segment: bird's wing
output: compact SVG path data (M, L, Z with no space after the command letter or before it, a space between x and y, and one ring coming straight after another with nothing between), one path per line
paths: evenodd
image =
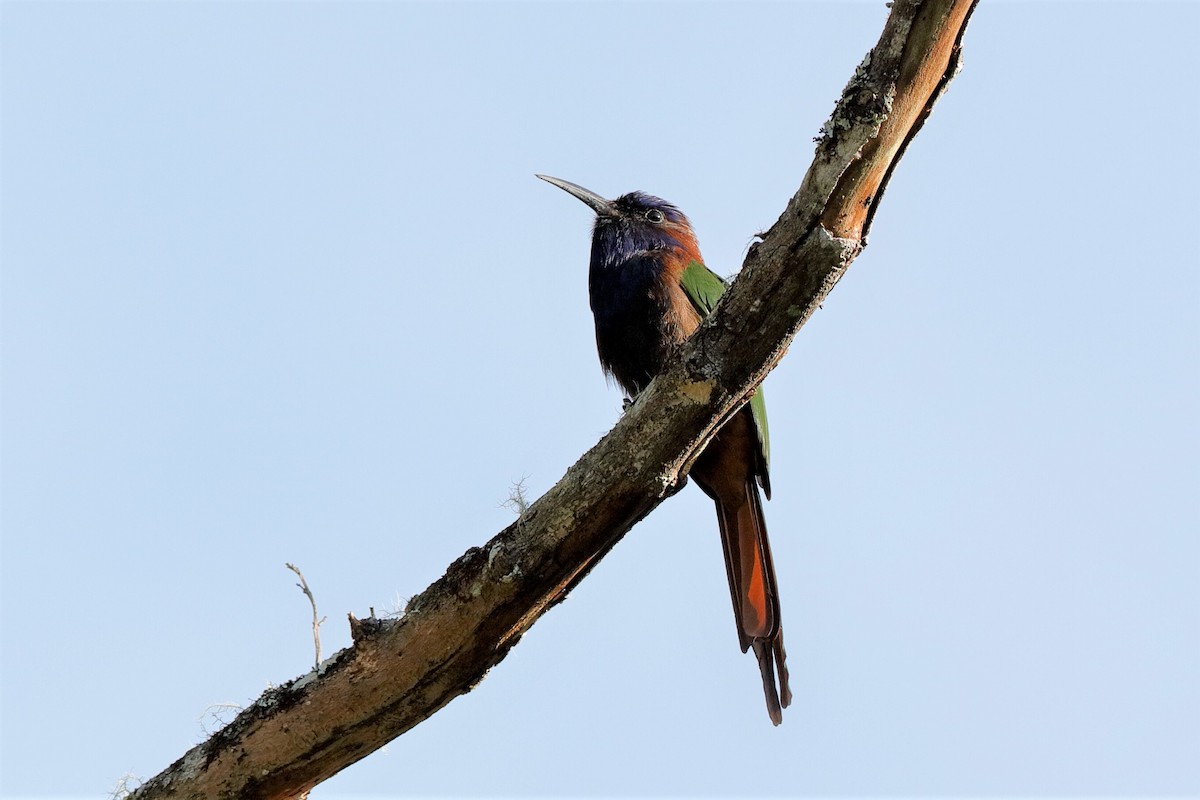
M680 278L680 284L689 299L703 318L709 315L726 288L725 282L718 276L699 261L692 260L685 269Z
M708 316L716 306L717 302L726 289L726 283L717 275L699 261L693 260L686 267L680 278L680 285L691 302L702 318ZM764 397L761 385L751 396L749 405L754 419L760 447L762 462L758 475L759 481L768 500L771 496L769 476L769 462L770 454L769 431Z

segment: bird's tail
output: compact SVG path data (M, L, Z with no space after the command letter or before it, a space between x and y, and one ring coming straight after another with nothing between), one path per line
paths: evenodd
M775 726L782 722L782 709L790 704L791 699L780 618L780 606L776 578L758 488L751 479L746 481L740 493L724 493L722 497L715 498L726 564L740 643L743 652L752 647L759 664L768 711Z

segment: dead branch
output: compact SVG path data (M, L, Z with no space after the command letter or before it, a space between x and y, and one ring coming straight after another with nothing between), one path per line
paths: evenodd
M299 578L298 586L307 597L312 607L312 630L315 652L314 669L319 670L321 661L320 626L325 619L318 619L318 611L314 596L310 590L302 573L297 567L290 563L285 563L286 568L294 572Z
M780 218L749 251L740 277L671 367L647 388L611 430L515 522L480 548L473 548L448 567L444 576L411 601L399 619L350 619L354 643L331 658L320 675L313 673L271 690L224 728L133 793L135 798L294 798L400 735L479 682L548 608L560 600L635 523L677 488L697 452L785 353L792 339L862 249L878 202L901 156L958 68L962 35L976 0L895 0L879 41L855 72L819 138L814 161Z

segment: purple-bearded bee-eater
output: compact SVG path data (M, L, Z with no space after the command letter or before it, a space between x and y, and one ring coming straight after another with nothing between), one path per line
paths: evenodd
M723 280L705 266L690 222L679 209L657 197L634 191L610 201L571 182L543 175L536 175L584 202L596 213L589 270L589 293L601 366L632 399L662 370L670 354L696 330L702 319L711 312L726 287ZM780 618L780 602L759 490L770 499L768 427L761 388L748 403L722 426L693 464L689 474L715 503L741 650L753 649L759 663L768 712L773 723L778 725L791 699Z

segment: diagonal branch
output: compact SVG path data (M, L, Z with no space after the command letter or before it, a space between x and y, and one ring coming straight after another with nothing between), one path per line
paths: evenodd
M653 381L616 425L515 522L480 548L472 548L447 568L445 575L412 600L401 619L349 619L354 642L307 675L268 692L227 726L133 793L134 798L294 798L418 724L454 698L469 691L547 609L562 598L632 526L678 488L692 460L722 422L745 402L863 247L875 209L900 157L959 67L961 39L976 0L896 0L878 43L856 70L818 140L815 159L781 217L749 251L742 271L719 305L669 369Z

